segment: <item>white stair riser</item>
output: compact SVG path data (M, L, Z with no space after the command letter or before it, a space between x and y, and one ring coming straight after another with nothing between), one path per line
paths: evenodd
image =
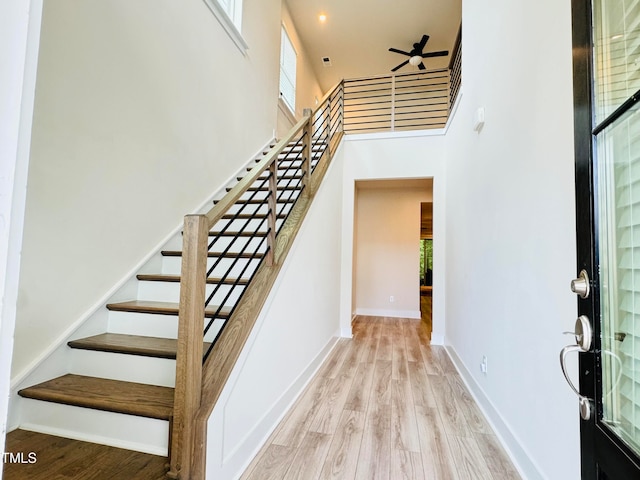
M70 366L70 372L75 374L96 377L140 383L171 387L175 387L175 360L97 351L71 349Z
M268 213L268 207L266 204L262 205L253 205L246 207L243 210L242 205L235 204L230 207L228 213L232 214L239 213L244 213L251 214L255 213L264 214ZM278 203L277 210L279 213L288 211L291 207L292 204L288 203L284 204L282 203ZM292 192L288 191L283 193L281 198L286 199L296 197L290 197Z
M239 219L223 219L217 222L211 230L214 231L221 231L225 226L229 225L226 231L240 231L253 232L257 229L262 232L268 231L267 220L262 218L256 219L245 219L241 218Z
M45 433L158 455L166 456L168 449L169 421L134 416L29 399L22 399L22 429Z
M138 298L149 301L179 302L180 296L180 284L175 282L139 281ZM216 292L211 302L212 305L221 305L224 300L226 306L237 300L245 287L240 285L232 288L232 285L222 285L206 284L206 298L218 287ZM228 294L229 296L225 301Z
M216 336L226 322L228 320L219 319L215 319L207 331L204 337L205 342L212 342L215 340Z
M228 258L222 258L218 263L210 275L210 277L219 277L225 274L228 269L231 268L230 277L239 277L241 274L243 278L250 277L252 273L258 266L260 258L256 258L252 260L239 258L234 266L233 264L236 259ZM181 271L182 257L164 256L163 260L162 274L180 275ZM213 266L218 259L217 257L209 257L207 260L207 271ZM250 263L249 267L245 268L246 263Z
M228 252L237 252L252 253L255 251L262 251L266 250L267 240L263 237L265 236L266 228L261 236L251 237L237 237L237 238L226 236L216 237L210 236L208 239L209 250L220 252L228 248ZM249 232L252 234L255 232Z
M109 323L108 332L122 334L148 336L166 338L177 338L178 326L178 316L128 312L121 312L111 311L109 314ZM224 323L224 319L215 319L214 323L216 327L212 327L205 337L205 341L212 341L219 327ZM206 319L206 323L203 319L203 332L210 319Z
M177 338L178 326L178 319L177 315L165 315L129 312L109 311L108 332L113 333L168 338Z

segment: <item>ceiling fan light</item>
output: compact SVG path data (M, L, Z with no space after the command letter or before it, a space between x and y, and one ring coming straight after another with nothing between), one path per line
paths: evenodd
M414 55L416 56L412 56L409 60L409 63L413 66L418 66L422 61L422 57L418 55Z

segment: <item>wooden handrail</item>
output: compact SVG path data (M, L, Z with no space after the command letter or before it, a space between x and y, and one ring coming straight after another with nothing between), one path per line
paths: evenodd
M216 205L203 215L187 215L184 222L182 263L180 289L178 348L176 360L176 384L174 396L174 413L170 427L169 466L167 477L177 479L204 478L203 459L194 458L194 432L203 430L208 418L201 412L211 412L248 335L248 330L235 341L231 352L225 352L227 365L224 371L215 372L215 381L211 380L211 354L203 366L203 320L205 316L205 296L208 248L207 241L210 230L248 190L251 185L268 169L270 170L268 202L269 207L266 263L260 268L279 269L278 239L275 234L278 157L303 129L308 147L306 152L305 187L307 191L304 196L305 203L309 201L314 186L311 177L311 141L315 114L334 93L342 85L341 81L325 95L317 108L298 122L283 139L278 142ZM230 326L224 329L221 339L234 337L234 315L228 321ZM205 386L209 393L203 406L201 399ZM192 476L192 462L198 466L198 471ZM203 384L203 379L207 379L207 384ZM204 454L200 448L197 453Z
M223 199L205 214L208 222L208 228L212 228L215 223L223 217L227 212L265 170L275 161L282 152L296 136L301 129L308 123L310 117L305 117L296 124L287 135L274 146L263 159L258 162L255 167L226 194Z

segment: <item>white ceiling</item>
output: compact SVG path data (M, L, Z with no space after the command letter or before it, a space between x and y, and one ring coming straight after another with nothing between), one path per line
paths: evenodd
M304 47L311 60L321 86L325 91L343 78L356 78L390 73L391 69L409 57L387 51L390 47L410 52L414 43L419 41L424 33L431 36L423 52L442 50L452 50L460 23L461 15L461 0L285 0ZM449 57L437 57L423 60L427 69L440 68L448 65ZM326 55L331 59L332 67L323 67L322 60ZM418 68L407 65L396 73L410 72ZM321 23L317 18L321 12L327 15L326 23Z

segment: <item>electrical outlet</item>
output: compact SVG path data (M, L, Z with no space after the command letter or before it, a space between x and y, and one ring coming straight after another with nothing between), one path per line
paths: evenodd
M487 357L483 355L482 360L480 367L482 373L487 374L488 370L487 361Z
M395 302L395 298L393 295L389 297L389 301L390 303L394 303Z

